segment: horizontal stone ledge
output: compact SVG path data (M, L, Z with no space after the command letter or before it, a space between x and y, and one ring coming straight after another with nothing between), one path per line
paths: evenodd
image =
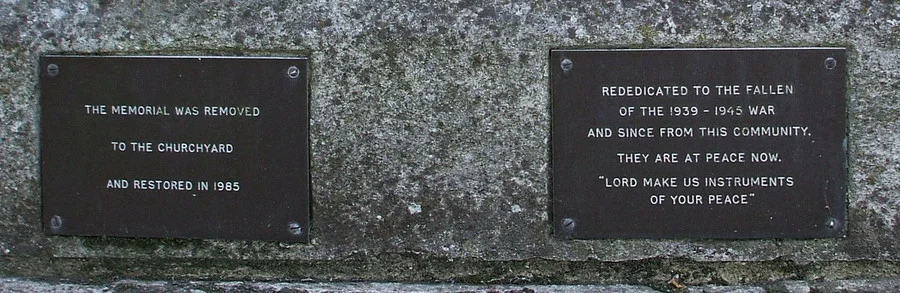
M821 282L791 281L784 281L744 286L720 286L716 285L688 286L670 282L667 287L656 287L621 284L599 285L509 285L431 284L358 282L244 282L240 281L224 282L198 281L157 281L123 280L102 284L89 284L55 280L11 278L0 278L0 291L25 292L115 292L123 291L136 292L189 292L193 293L210 292L436 292L506 292L510 293L529 292L661 292L727 292L734 293L773 292L802 293L811 292L896 292L900 287L900 279L858 279Z
M630 284L660 288L678 285L694 287L703 286L749 286L795 280L811 282L826 282L841 280L900 278L900 263L887 261L826 261L801 264L781 260L754 262L700 262L681 258L636 260L623 262L531 260L489 261L473 259L454 259L386 254L363 259L339 259L324 261L216 259L190 258L38 258L0 257L0 276L23 278L66 280L77 282L108 284L122 279L163 280L186 282L197 280L290 282L380 282L387 280L392 282L501 285L508 284L524 285L575 284Z

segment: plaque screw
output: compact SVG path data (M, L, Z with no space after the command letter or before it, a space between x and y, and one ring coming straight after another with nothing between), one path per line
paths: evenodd
M287 75L291 78L298 78L300 74L300 71L298 67L294 66L290 66L287 71Z
M567 58L563 58L561 62L561 68L565 74L571 71L573 67L573 62L569 59Z
M61 217L57 215L54 215L50 220L50 226L52 230L57 230L61 229L63 224L62 221Z
M54 77L58 75L59 73L59 66L56 64L49 64L47 67L47 74L52 77Z
M836 59L832 58L833 57L829 57L825 59L825 68L830 70L836 68L837 63Z
M295 222L292 222L288 225L290 233L294 235L301 235L303 232L302 228L300 224Z
M836 229L838 227L838 223L837 219L832 218L828 218L826 221L825 225L827 229L832 230Z
M576 225L574 220L570 218L565 218L562 220L562 224L563 230L567 233L571 233L574 231L575 225Z

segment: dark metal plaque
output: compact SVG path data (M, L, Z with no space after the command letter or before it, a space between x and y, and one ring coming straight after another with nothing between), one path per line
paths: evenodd
M846 166L846 60L844 48L765 48L753 49L562 50L550 52L550 71L552 110L552 208L555 233L563 238L808 238L845 236L847 175Z
M40 61L41 110L41 172L44 231L53 235L93 235L135 237L246 239L307 242L309 228L308 70L306 58L45 56Z

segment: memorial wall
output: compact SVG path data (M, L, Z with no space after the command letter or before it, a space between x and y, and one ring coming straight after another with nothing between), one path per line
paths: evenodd
M835 284L893 284L900 276L900 151L900 3L889 1L538 1L224 1L220 2L90 1L33 2L9 0L0 3L0 278L108 284L120 280L339 282L392 282L538 285L543 284L632 285L625 291L746 286L768 291L837 288ZM382 287L345 290L392 290Z

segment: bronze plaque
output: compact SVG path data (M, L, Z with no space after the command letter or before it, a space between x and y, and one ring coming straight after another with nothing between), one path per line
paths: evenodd
M847 176L846 123L846 57L844 48L737 48L731 49L571 50L551 50L550 57L552 124L552 220L556 235L565 238L585 239L606 238L808 238L845 236Z
M137 237L247 239L305 242L309 239L308 67L306 58L102 56L43 56L40 61L41 112L41 173L44 231L52 235L91 235Z

